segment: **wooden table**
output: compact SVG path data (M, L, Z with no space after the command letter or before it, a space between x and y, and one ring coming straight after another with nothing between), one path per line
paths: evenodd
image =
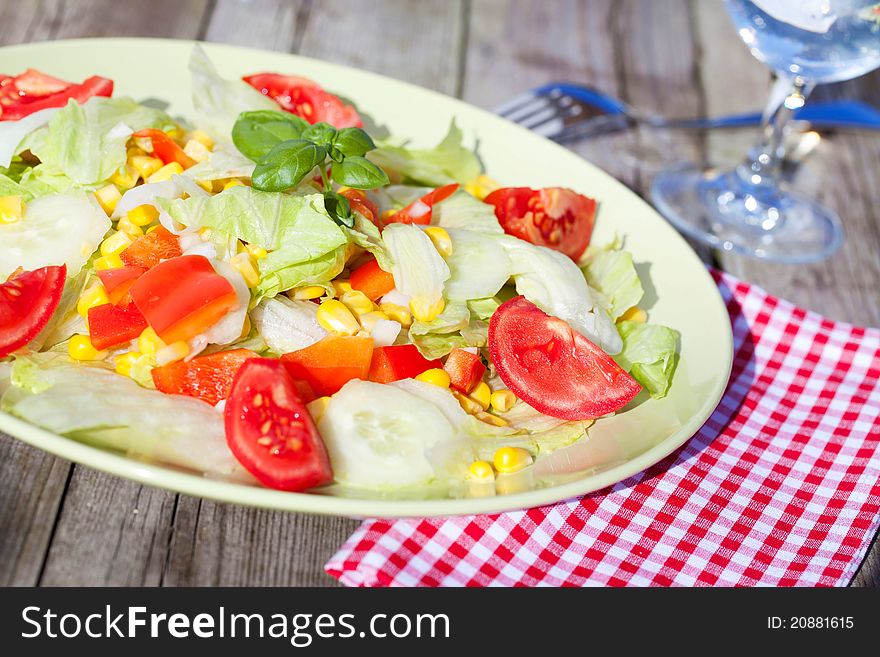
M128 0L19 0L0 4L0 45L73 37L144 36L199 39L294 52L370 70L425 86L488 108L521 91L549 81L566 80L589 83L645 109L669 115L701 115L762 107L770 84L769 71L751 57L730 26L720 0L423 0ZM328 585L334 583L321 566L357 525L354 520L272 512L221 504L146 487L55 458L5 436L0 436L0 585ZM835 319L878 326L880 315L880 137L841 133L824 138L799 170L797 183L840 212L847 230L846 244L833 258L815 266L775 266L732 256L704 253L707 260L778 295ZM719 156L731 162L741 156L754 133L658 133L643 129L576 144L574 149L643 194L657 168L677 157ZM852 95L880 106L880 75L875 75L819 91L823 95ZM880 585L880 550L876 543L855 578L855 585Z

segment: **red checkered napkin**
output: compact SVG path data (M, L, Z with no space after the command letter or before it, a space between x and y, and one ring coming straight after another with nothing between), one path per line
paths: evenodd
M880 331L834 322L799 308L724 274L714 273L733 322L735 354L730 384L717 410L686 445L650 469L598 493L546 507L491 516L364 522L325 567L346 585L504 585L844 585L851 579L880 525Z

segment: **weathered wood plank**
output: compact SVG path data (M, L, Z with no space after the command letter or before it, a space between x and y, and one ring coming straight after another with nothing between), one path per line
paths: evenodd
M294 52L297 48L302 34L303 20L311 5L310 0L219 0L215 5L206 24L204 39L243 46L290 52Z
M63 2L58 19L58 27L52 34L52 38L109 37L139 36L144 37L194 38L199 36L209 0L151 0L147 2L120 2L116 0L68 0Z

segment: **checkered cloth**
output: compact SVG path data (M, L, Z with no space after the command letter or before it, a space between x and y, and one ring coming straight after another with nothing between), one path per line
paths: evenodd
M735 353L730 383L720 405L696 435L679 450L646 471L599 492L550 506L492 516L364 522L325 567L348 586L568 585L844 585L853 577L880 523L880 331L826 320L725 274L714 273L733 323Z

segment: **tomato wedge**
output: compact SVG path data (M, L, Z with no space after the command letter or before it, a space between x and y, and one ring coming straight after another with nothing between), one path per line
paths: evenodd
M184 151L168 134L158 129L142 129L132 134L132 138L149 139L151 143L153 154L160 159L166 164L177 162L185 169L193 166L197 162L184 152Z
M463 393L468 394L479 384L486 372L486 368L479 355L459 348L453 348L443 366L450 377L450 385Z
M66 265L48 266L35 270L14 274L4 283L0 284L0 357L5 357L27 344L45 327L60 302L66 277Z
M360 291L373 301L375 301L389 292L395 287L394 279L392 274L381 269L377 261L374 259L358 267L351 273L350 282L352 289Z
M0 98L0 120L10 121L20 119L43 109L63 107L72 99L80 105L93 96L111 96L114 84L112 80L98 76L92 76L80 84L70 84L64 83L65 87L58 89L62 81L41 74L37 71L30 70L18 78L6 79ZM38 81L35 74L42 76ZM52 92L46 92L53 89L59 90ZM23 76L26 80L20 80Z
M235 349L196 357L187 362L179 361L154 368L151 373L157 389L164 393L184 395L198 398L212 405L216 405L219 401L229 397L233 379L238 370L247 360L258 357L255 352L245 349Z
M230 450L242 465L262 483L271 488L288 491L301 491L332 482L333 476L329 457L312 419L283 364L274 359L255 358L246 361L239 369L233 381L231 391L224 410L225 433Z
M160 225L148 233L139 237L120 254L121 259L126 265L150 268L157 265L160 261L183 255L180 247L178 238L165 228Z
M108 296L110 303L117 305L128 305L131 298L129 294L130 288L134 283L147 269L143 267L135 266L125 266L117 268L95 271L102 284Z
M368 374L368 380L379 383L390 383L395 381L414 377L429 369L442 368L441 360L429 360L423 357L414 344L401 345L381 347L374 350Z
M133 303L123 306L115 306L111 302L90 308L88 312L88 319L89 335L92 346L99 351L105 349L129 342L137 338L143 330L147 328L147 323L142 314Z
M352 127L362 127L363 124L357 112L351 105L347 105L338 97L324 90L315 82L306 78L269 73L261 73L243 77L244 81L262 93L276 101L283 109L300 117L311 123L325 122L337 128Z
M237 295L231 283L216 272L208 259L199 255L184 255L161 262L139 277L130 290L132 300L161 339L167 343L189 340L217 322L238 304Z
M384 224L397 223L427 225L431 222L433 206L451 196L459 188L459 184L455 183L440 187L424 195L404 208L389 217L384 219Z
M518 296L502 304L490 318L488 341L492 361L502 381L520 398L541 412L554 417L571 420L592 419L616 411L632 400L641 390L641 386L601 349L560 319L549 316L523 297Z
M540 246L545 246L561 252L578 262L589 243L594 224L597 205L595 200L565 188L547 188L536 190L524 187L497 189L485 197L484 202L495 206L495 214L506 233Z
M341 389L344 384L353 379L366 379L369 372L373 348L372 337L350 337L328 336L309 347L282 355L281 359L293 379L304 381L310 385L316 395L331 395Z

